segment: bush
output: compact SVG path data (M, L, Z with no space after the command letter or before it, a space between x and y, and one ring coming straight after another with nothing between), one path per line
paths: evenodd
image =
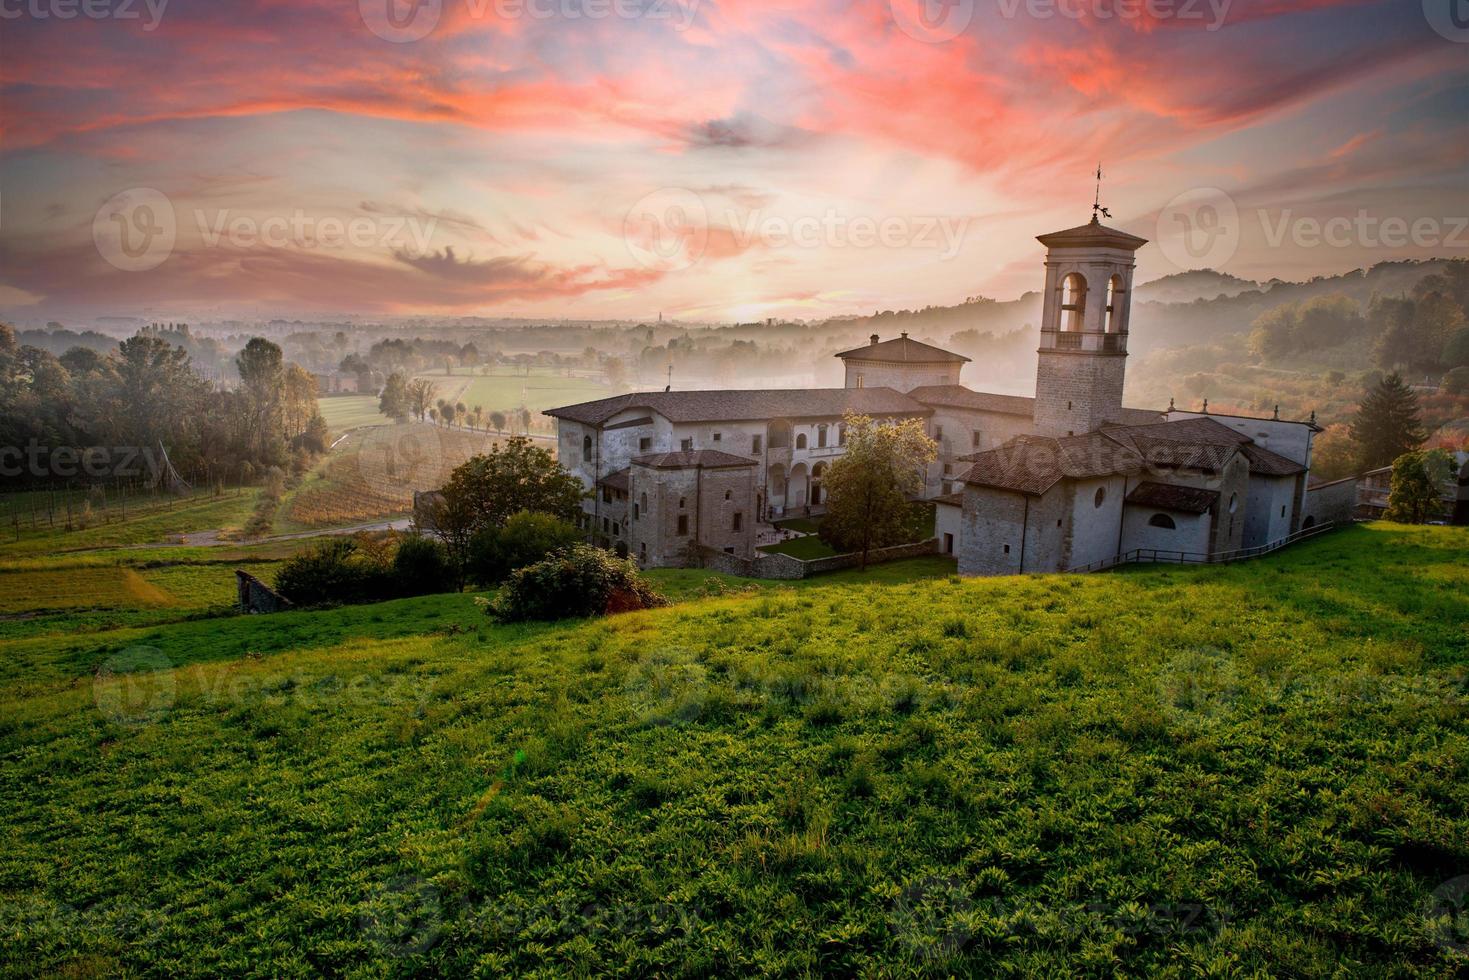
M459 591L458 577L444 545L435 539L419 535L408 535L401 540L392 561L392 575L394 591L397 596L410 596Z
M365 550L352 538L333 536L288 558L282 565L276 580L276 591L297 605L308 606L373 601L391 596L393 589L393 577L390 567L380 554Z
M521 511L509 517L502 528L487 527L476 533L470 543L469 572L475 582L485 585L498 584L517 569L536 563L552 553L568 548L581 540L582 534L576 527L551 514Z
M558 619L610 614L667 605L667 601L640 576L634 564L595 547L576 544L510 574L498 596L488 604L487 613L501 622Z

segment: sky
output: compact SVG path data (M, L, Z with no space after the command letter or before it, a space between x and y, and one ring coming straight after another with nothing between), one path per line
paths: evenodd
M263 0L0 0L0 317L25 320L51 316L432 315L711 319L812 318L1015 296L1041 286L1043 251L1034 237L1090 220L1100 162L1106 222L1151 240L1138 254L1139 282L1202 266L1253 279L1306 279L1394 259L1469 255L1469 5L1460 0Z

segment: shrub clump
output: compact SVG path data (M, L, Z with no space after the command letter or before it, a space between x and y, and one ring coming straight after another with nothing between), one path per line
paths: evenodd
M650 586L631 561L617 558L608 551L582 544L576 544L511 573L500 592L486 607L489 616L503 622L558 619L612 614L667 605L669 601Z
M502 527L487 526L476 533L470 543L469 573L473 581L486 586L501 583L515 570L535 563L578 542L583 534L576 527L552 514L521 511L508 518Z
M276 580L276 591L299 606L315 606L375 602L396 598L457 591L457 573L442 543L416 534L397 539L377 540L365 535L328 538L291 556L282 565Z

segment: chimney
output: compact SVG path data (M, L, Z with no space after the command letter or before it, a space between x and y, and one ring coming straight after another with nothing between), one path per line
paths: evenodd
M907 331L902 331L901 334L901 338L903 339L907 339L908 335Z
M876 346L879 342L879 335L876 333L870 335L870 339L871 345Z

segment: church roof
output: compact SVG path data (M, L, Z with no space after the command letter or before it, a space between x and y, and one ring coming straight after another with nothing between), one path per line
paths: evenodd
M1034 495L1043 494L1063 479L1082 479L1140 472L1144 461L1137 452L1100 432L1061 438L1039 436L1020 436L1001 447L973 455L974 464L962 477L963 482Z
M1125 503L1156 509L1195 514L1204 514L1219 500L1220 493L1202 488L1150 482L1142 482L1125 497Z
M1212 419L1198 417L1167 422L1133 425L1109 423L1091 434L1061 438L1020 436L1001 447L961 458L974 464L961 478L967 483L1038 495L1044 493L1062 479L1081 479L1113 475L1136 474L1145 470L1186 470L1213 473L1221 472L1237 452L1247 457L1252 475L1287 476L1305 472L1303 466L1255 444L1251 438Z
M909 396L927 405L959 408L1029 417L1033 416L1035 398L1031 397L978 392L958 384L921 386L910 390Z
M628 409L644 409L655 411L675 423L808 418L838 418L851 413L875 416L908 415L927 416L932 410L908 396L888 387L865 388L674 391L632 393L546 410L545 415L596 426Z
M598 481L598 485L625 492L629 490L629 482L630 470L627 466L606 475Z
M653 454L637 457L632 460L632 464L657 469L680 469L696 467L711 468L727 468L757 465L754 460L715 450L691 450Z
M915 363L968 363L970 359L961 355L911 339L905 331L899 338L878 342L874 333L874 341L868 345L837 353L836 357L848 360Z
M1094 217L1088 224L1044 235L1038 236L1038 241L1048 248L1067 248L1098 247L1113 248L1135 251L1147 243L1146 239L1103 225Z

